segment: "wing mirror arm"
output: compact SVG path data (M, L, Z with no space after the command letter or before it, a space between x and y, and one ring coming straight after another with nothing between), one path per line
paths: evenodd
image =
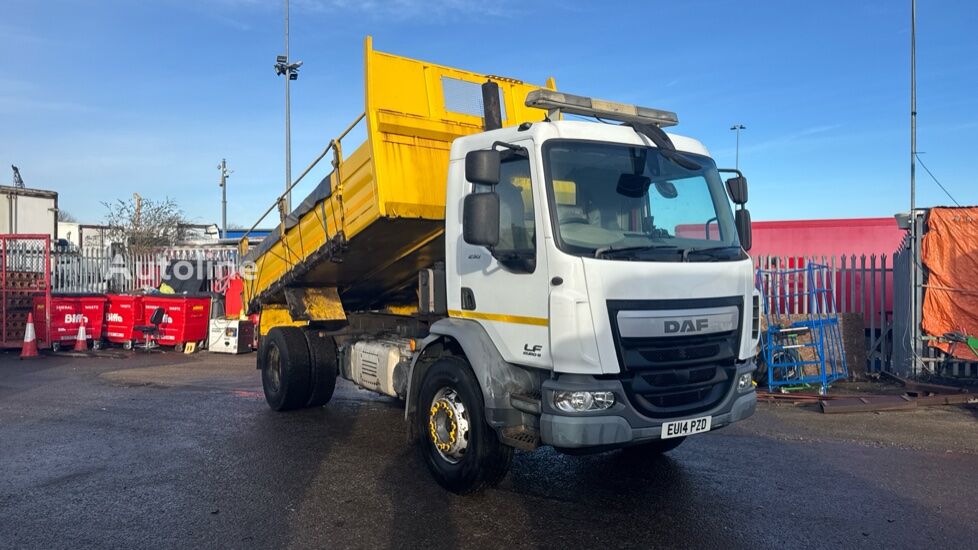
M752 245L752 241L751 218L749 210L745 206L748 201L748 190L747 181L742 172L738 169L718 169L718 172L735 174L735 176L726 180L725 184L730 198L737 206L735 213L735 224L741 244L745 251L749 251Z

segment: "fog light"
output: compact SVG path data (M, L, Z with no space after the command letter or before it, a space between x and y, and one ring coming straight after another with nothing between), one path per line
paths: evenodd
M557 409L565 412L583 412L608 409L614 404L615 398L613 392L601 391L555 391L553 400L554 405Z
M753 384L752 373L748 372L741 375L738 380L738 392L745 392L753 388Z

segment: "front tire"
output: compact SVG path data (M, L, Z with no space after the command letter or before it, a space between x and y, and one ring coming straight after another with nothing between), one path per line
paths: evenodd
M259 351L259 366L261 370L264 394L269 407L276 411L287 411L304 407L309 400L310 392L310 355L304 332L297 327L276 327L271 329L263 339Z
M456 494L467 494L477 492L502 480L509 468L512 458L512 448L503 445L492 428L486 421L482 391L469 364L463 359L450 357L438 360L426 371L420 387L417 416L418 444L421 455L433 476L442 487Z

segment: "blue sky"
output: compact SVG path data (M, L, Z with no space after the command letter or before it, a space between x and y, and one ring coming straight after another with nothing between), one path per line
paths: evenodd
M739 161L751 184L751 206L755 220L888 216L909 206L909 0L793 2L716 0L612 2L491 0L292 0L292 57L305 63L293 88L293 174L297 174L362 108L362 40L370 33L377 49L448 65L540 83L552 74L560 90L677 111L682 122L674 131L702 139L721 165L734 165L733 122L744 123ZM18 164L28 185L59 191L61 206L83 221L100 221L104 211L99 202L132 196L174 197L195 222L218 222L221 216L217 164L225 156L234 172L229 185L229 222L250 226L283 186L282 81L271 68L282 47L282 0L0 0L0 182L10 184L9 164ZM972 165L978 130L978 4L972 1L920 0L918 8L918 139L923 161L962 204L978 204L978 185ZM919 204L932 205L951 202L922 170L918 171Z

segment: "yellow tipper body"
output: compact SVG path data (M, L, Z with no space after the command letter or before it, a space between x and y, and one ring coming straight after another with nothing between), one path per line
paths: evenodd
M543 120L547 112L524 106L526 95L538 87L510 79L478 74L375 51L369 36L365 42L365 105L366 141L345 158L340 138L333 142L333 170L275 231L244 258L255 262L255 276L244 284L250 311L257 311L269 304L286 304L287 287L334 287L347 310L373 309L416 302L414 289L418 271L444 258L443 226L449 152L454 138L482 131L481 85L490 79L500 86L504 126ZM554 90L553 79L546 86Z

